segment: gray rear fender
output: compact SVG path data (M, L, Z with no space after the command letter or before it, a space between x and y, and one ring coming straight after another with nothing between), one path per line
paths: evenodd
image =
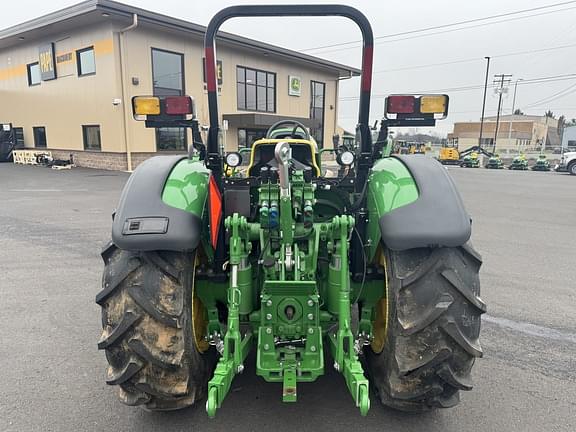
M195 250L201 238L202 219L198 215L175 207L170 206L163 202L162 195L167 180L175 166L187 156L181 155L176 156L159 156L151 158L140 164L130 177L123 190L114 218L112 229L112 242L121 249L132 251L145 251L164 250L185 252Z
M459 193L453 180L445 167L433 158L423 155L398 155L394 157L404 164L412 176L417 185L419 196L414 202L395 209L378 217L382 239L386 246L393 250L403 250L426 247L455 247L463 245L471 238L471 219L465 208Z

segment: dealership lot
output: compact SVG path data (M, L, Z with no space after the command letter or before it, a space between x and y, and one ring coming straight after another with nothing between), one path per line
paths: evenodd
M408 415L384 409L373 399L368 418L361 418L354 407L341 376L331 370L314 385L302 385L298 404L282 404L279 385L267 385L254 375L252 365L234 383L233 390L214 421L207 418L203 405L176 413L151 413L119 404L112 389L104 383L105 358L95 347L100 334L99 309L93 299L99 289L102 266L99 252L109 235L111 215L127 177L127 173L81 169L59 172L43 168L2 164L0 170L0 312L2 331L0 347L0 431L80 431L265 430L348 430L359 427L364 430L415 431L573 431L576 423L576 204L576 177L557 173L521 172L450 168L473 220L473 243L485 258L481 274L483 297L489 308L484 320L482 342L485 355L474 370L475 390L463 394L461 405L453 409L418 415Z

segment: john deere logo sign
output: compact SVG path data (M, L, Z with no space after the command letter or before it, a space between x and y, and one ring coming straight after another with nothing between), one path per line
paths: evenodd
M289 76L289 95L292 96L301 96L301 78L297 76Z

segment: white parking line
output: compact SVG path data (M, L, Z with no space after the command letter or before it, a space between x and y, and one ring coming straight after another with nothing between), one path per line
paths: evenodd
M523 333L532 336L568 342L576 344L576 334L564 332L554 329L533 324L526 322L515 321L504 318L501 318L488 315L482 316L482 320L496 325Z
M50 192L58 193L65 192L88 192L88 189L73 189L69 190L57 189L10 189L9 192Z

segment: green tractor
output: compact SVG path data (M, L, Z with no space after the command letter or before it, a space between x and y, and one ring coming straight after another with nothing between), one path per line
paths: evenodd
M551 167L550 168L550 163L547 158L546 155L542 154L541 153L535 163L532 167L531 169L534 171L550 171Z
M501 169L505 168L503 162L498 154L494 154L494 155L490 157L485 167L485 168L490 169Z
M528 170L528 162L525 156L526 155L517 155L509 166L510 171L511 170Z
M102 290L95 299L102 309L102 336L97 346L105 351L108 363L106 382L117 387L122 402L152 410L173 410L193 405L205 398L208 416L212 418L218 409L233 409L224 402L236 375L252 371L266 382L281 383L283 402L297 402L299 383L315 381L331 367L342 374L352 400L363 416L369 411L371 388L383 404L402 410L420 411L457 405L460 391L472 389L471 368L482 352L479 342L480 316L487 308L479 296L480 255L470 246L471 221L452 180L440 163L422 155L387 156L381 145L372 145L369 122L373 37L367 18L353 7L330 5L261 6L226 7L212 19L205 35L205 52L210 124L206 146L202 143L190 96L136 97L131 100L136 118L145 120L148 127L191 127L194 140L188 156L156 156L139 165L125 185L112 223L112 240L102 253L105 265ZM336 178L323 177L317 149L307 129L296 121L283 121L270 128L266 137L253 144L246 174L228 172L242 163L240 153L221 153L214 39L220 25L232 16L345 16L358 23L364 38L359 118L355 151L340 151L337 160L344 168ZM387 99L387 112L408 127L415 118L431 123L447 109L447 97L395 95ZM291 128L291 135L277 138L278 129Z
M480 162L478 154L479 153L473 152L472 153L463 157L460 163L460 166L466 168L479 168L480 166Z

